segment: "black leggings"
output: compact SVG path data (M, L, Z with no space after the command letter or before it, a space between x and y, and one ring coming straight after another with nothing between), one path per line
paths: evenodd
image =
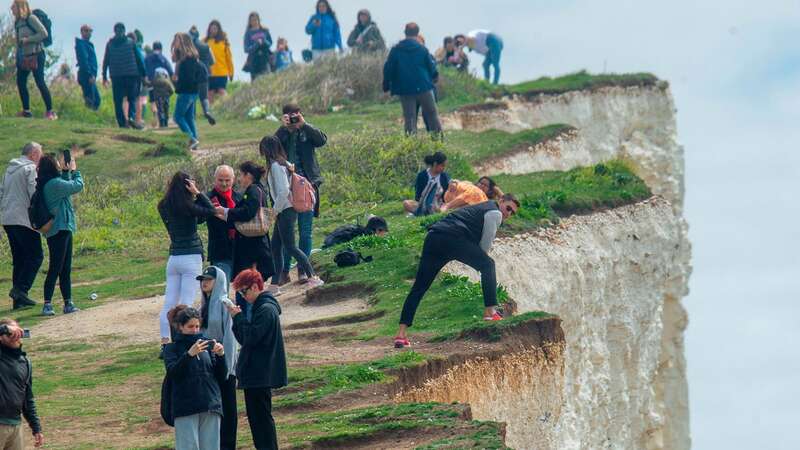
M310 277L314 277L314 272L306 254L301 251L297 246L295 240L295 225L297 222L297 212L292 208L288 208L278 214L275 224L272 239L272 257L275 268L275 273L273 277L273 284L277 284L280 276L283 271L289 269L283 267L283 251L295 258L298 263L298 271Z
M411 326L417 309L422 298L432 284L437 275L446 264L455 260L463 263L480 272L481 276L481 282L485 307L497 306L495 265L492 258L475 243L466 241L444 234L432 232L428 234L424 243L421 259L414 284L404 304L401 315L400 324Z
M51 237L47 238L47 243L49 251L49 265L44 287L44 301L51 304L55 288L56 280L58 279L61 293L65 302L72 300L71 285L71 276L73 245L73 237L71 231L63 230Z
M35 82L42 96L47 112L52 111L52 100L50 92L45 80L45 51L37 53L37 60L38 66L33 72ZM29 75L31 71L21 69L18 62L16 80L19 93L24 111L30 111L30 96L27 84Z

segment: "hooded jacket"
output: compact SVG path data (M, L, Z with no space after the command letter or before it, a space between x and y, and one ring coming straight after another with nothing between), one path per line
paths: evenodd
M65 231L76 232L76 222L75 211L71 199L72 196L82 191L84 187L84 183L80 171L63 171L61 177L53 178L46 183L43 189L43 194L48 210L53 214L54 218L52 226L46 235L47 238L54 236L60 231Z
M233 331L242 347L240 353L236 371L240 389L263 388L279 388L288 385L286 358L280 320L281 309L277 301L271 294L263 292L251 306L252 310L251 321L247 320L244 313L237 314L234 318Z
M14 225L31 227L28 211L30 200L36 188L36 164L25 156L11 160L5 174L0 192L0 225Z
M31 13L26 19L17 19L14 23L17 41L17 47L22 56L27 56L37 54L43 51L43 42L48 36L47 30L35 14ZM26 43L20 43L23 38L27 39ZM19 60L17 64L22 63Z
M207 337L223 344L225 351L224 357L227 370L225 379L236 374L236 365L239 354L239 345L233 333L233 320L223 302L228 297L228 282L227 277L223 270L216 268L216 277L213 290L206 300L204 293L203 314L202 312L204 325L200 332Z
M386 47L384 39L376 23L372 21L371 13L365 9L358 12L358 17L366 14L369 18L367 25L361 24L357 17L357 22L354 28L349 35L347 42L348 47L353 48L361 52L368 52L385 51ZM361 43L356 42L361 36Z
M225 358L217 356L209 351L204 351L193 357L189 356L188 351L197 340L204 340L209 339L201 334L193 335L176 334L174 342L167 345L164 351L164 359L167 375L172 383L172 411L175 418L210 412L222 415L222 404L219 383L227 373Z
M96 53L94 45L91 41L78 37L75 40L75 49L77 64L79 71L87 74L92 77L97 77L98 65Z
M280 140L283 147L288 153L294 139L295 150L302 174L318 188L322 185L323 181L316 153L317 148L325 146L327 142L327 134L307 122L304 126L298 130L291 132L285 127L281 127L276 131L275 136Z
M392 48L384 66L383 81L383 92L391 91L392 95L404 96L409 95L415 95L432 90L435 82L438 78L438 73L435 62L428 50L415 39L409 38L400 42Z
M126 36L122 36L116 36L109 40L106 47L102 71L103 79L107 80L109 72L112 79L120 77L145 77L145 69L143 59L141 58L134 42Z
M321 14L318 13L311 16L306 27L306 33L311 36L313 50L331 50L336 48L343 50L340 26L336 18L331 13ZM319 27L315 23L316 19L320 21Z
M145 59L146 76L152 83L156 78L156 70L159 68L163 68L171 78L174 74L172 65L168 59L163 55L161 51L153 51L151 54L147 55Z
M20 349L13 349L0 345L0 418L15 421L20 419L20 413L24 416L34 434L41 432L41 426L37 413L32 388L32 367L24 352Z

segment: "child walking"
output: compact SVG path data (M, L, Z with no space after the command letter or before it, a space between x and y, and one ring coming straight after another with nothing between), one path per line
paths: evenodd
M160 128L164 128L168 127L171 97L174 93L174 89L168 71L162 67L155 70L155 77L153 81L153 95L156 108L158 124Z

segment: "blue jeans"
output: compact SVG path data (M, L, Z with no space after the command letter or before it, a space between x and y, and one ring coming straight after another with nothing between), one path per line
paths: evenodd
M491 33L487 38L486 42L489 49L489 51L485 57L483 65L485 78L488 82L490 79L490 68L494 66L494 75L493 84L498 84L500 76L500 62L503 49L504 46L503 41L498 35Z
M197 132L195 122L195 104L198 98L198 94L178 94L175 106L174 119L179 128L192 139L197 140Z
M297 217L299 233L299 248L307 257L309 256L313 245L312 236L314 213L313 211L302 213L298 213ZM283 267L283 271L285 272L289 271L291 260L291 256L288 252L283 251L284 262Z
M95 111L99 109L101 102L101 97L96 84L96 78L94 83L90 83L89 81L92 76L86 72L78 71L77 79L80 86L81 86L85 103L87 107Z

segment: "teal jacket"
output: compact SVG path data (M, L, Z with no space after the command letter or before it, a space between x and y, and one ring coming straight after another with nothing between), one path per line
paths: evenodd
M73 233L76 231L76 222L74 210L71 200L71 196L83 190L84 185L83 180L79 171L70 172L65 170L60 178L55 178L47 182L43 191L48 210L54 215L54 221L50 230L46 235L47 238L54 236L60 231L69 231Z

